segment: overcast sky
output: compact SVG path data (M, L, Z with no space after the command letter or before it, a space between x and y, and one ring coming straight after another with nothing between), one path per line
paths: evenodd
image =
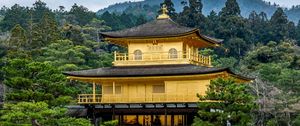
M96 11L109 5L120 2L129 1L129 0L42 0L47 3L48 6L52 9L57 9L58 7L58 6L62 5L66 7L68 9L75 3L82 5L89 8L90 10L95 11ZM9 7L17 3L23 6L30 6L37 0L0 0L0 7L5 6ZM293 5L300 5L300 0L265 0L277 3L285 7L290 7ZM130 0L132 1L142 1L140 0Z

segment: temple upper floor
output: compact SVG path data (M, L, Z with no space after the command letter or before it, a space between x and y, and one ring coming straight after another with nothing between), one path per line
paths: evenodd
M201 34L199 29L182 26L178 24L169 18L170 17L166 15L166 11L155 20L132 28L116 31L109 32L105 32L99 33L105 40L117 45L122 46L128 49L128 52L124 53L114 52L114 60L113 64L116 66L127 66L150 65L156 65L179 64L193 64L211 67L211 60L210 56L204 56L200 54L198 50L203 48L216 47L221 44L222 40L209 37L205 35Z
M158 65L179 64L192 64L204 66L211 67L211 58L210 56L206 56L199 54L198 48L194 46L191 46L187 44L182 41L174 42L164 42L155 41L151 42L133 43L128 45L128 52L126 53L122 53L114 52L114 60L113 65L116 66L129 66L150 65Z

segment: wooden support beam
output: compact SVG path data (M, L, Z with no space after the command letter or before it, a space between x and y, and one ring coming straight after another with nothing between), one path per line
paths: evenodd
M172 113L171 118L171 126L174 126L174 115Z
M115 95L115 82L113 80L113 95Z
M168 105L164 104L165 111L164 115L165 113L165 126L168 126L167 123L168 122L167 117L167 106Z
M92 100L95 104L96 100L96 85L94 81L93 84L93 100Z

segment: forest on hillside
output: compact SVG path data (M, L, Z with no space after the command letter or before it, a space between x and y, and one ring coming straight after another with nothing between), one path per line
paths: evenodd
M17 4L9 8L3 6L0 11L0 102L1 106L0 113L0 125L12 125L16 124L35 125L76 125L81 126L91 125L89 119L69 117L66 113L66 106L76 104L77 94L92 93L90 85L68 80L61 72L112 66L113 56L112 51L126 51L126 49L109 43L100 39L99 32L120 30L140 25L152 20L148 15L156 15L152 11L144 11L140 14L133 13L139 8L132 7L121 13L115 13L105 12L99 15L85 7L74 4L70 10L65 10L64 6L60 6L58 10L50 10L46 3L39 0L34 3L33 7L26 7ZM251 111L247 110L241 118L236 119L236 125L285 126L296 126L300 124L300 21L296 24L288 19L283 8L278 8L269 19L266 13L252 11L247 18L241 16L241 10L236 0L227 0L220 12L211 11L207 16L203 14L203 5L201 0L189 0L189 4L185 4L181 12L176 11L171 0L163 0L168 8L168 13L173 21L185 26L199 28L202 34L225 40L221 47L199 50L204 55L212 55L214 67L229 67L238 73L255 78L254 82L249 85L238 90L236 94L241 94L241 90L245 91L255 99L246 101L245 105L250 102L256 105ZM211 123L200 116L194 120L196 125L219 125ZM235 82L227 81L215 81L214 85L230 84ZM152 10L151 6L143 6L149 10ZM243 109L250 109L248 108L238 108L239 112ZM247 119L243 120L247 114Z
M159 4L163 2L165 0L143 0L141 1L127 2L117 3L109 6L105 8L101 9L96 13L100 15L107 11L111 13L119 13L126 12L130 11L130 13L133 12L136 14L142 14L149 13L148 18L155 18L155 17L157 13L156 13L159 9ZM269 19L280 5L262 0L237 0L238 3L241 11L241 15L244 17L248 17L249 14L253 11L255 11L259 13L262 12L266 13ZM205 16L209 15L211 11L215 11L215 12L219 13L225 5L226 0L202 0L200 1L204 4L203 5L202 11ZM298 22L300 18L300 7L299 5L295 5L290 8L283 8L284 11L288 17L288 19L294 22ZM175 9L177 13L179 13L183 11L183 7L189 4L189 0L173 0L174 8ZM140 11L133 11L133 9L136 9ZM153 8L150 11L149 8Z

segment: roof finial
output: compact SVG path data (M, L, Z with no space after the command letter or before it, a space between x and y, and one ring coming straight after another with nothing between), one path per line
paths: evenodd
M166 5L167 4L163 4L162 9L161 7L162 12L163 13L156 18L159 19L166 19L170 18L168 14L166 13L168 13L168 9Z

